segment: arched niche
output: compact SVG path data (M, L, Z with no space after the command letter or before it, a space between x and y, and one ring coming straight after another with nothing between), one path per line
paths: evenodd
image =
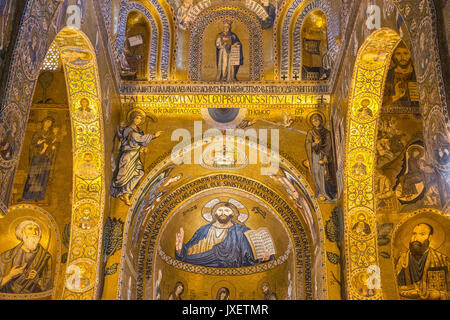
M286 159L280 159L280 167L276 174L260 177L256 174L257 168L242 157L243 164L239 167L226 169L210 166L207 158L201 165L174 165L170 157L158 164L144 180L133 198L125 224L118 295L118 299L154 299L159 271L155 269L157 265L166 265L168 270L185 278L190 274L195 280L203 271L210 280L211 289L207 296L210 300L215 298L211 290L220 277L213 272L226 272L230 277L235 272L248 276L253 273L259 280L252 284L254 288L252 292L246 289L238 294L236 298L261 299L261 292L257 291L258 281L273 273L278 275L277 285L280 290L280 299L286 299L288 284L286 272L291 270L291 297L298 299L324 299L326 295L326 277L324 251L324 237L320 210L316 201L310 195L313 191L306 181ZM179 262L174 256L173 237L165 237L179 227L179 217L189 214L197 220L191 224L185 225L190 237L194 227L206 224L201 215L199 205L209 199L223 196L226 198L235 197L247 203L252 220L248 222L253 230L266 225L260 215L266 215L267 220L272 218L279 231L274 231L276 242L280 245L274 261L256 266L233 268L207 268ZM182 150L192 150L195 155L200 145L213 146L215 141L207 140L187 146ZM260 146L242 140L241 145L258 150L270 156L274 153ZM256 173L248 177L242 175L242 168ZM238 285L230 278L228 282L233 284L234 289L242 286ZM292 249L291 255L287 250L290 242ZM205 294L206 287L197 289ZM293 270L290 263L296 266ZM168 298L167 292L163 298Z
M327 22L325 14L319 10L315 10L309 13L303 22L300 35L302 44L301 53L301 76L302 80L311 80L309 81L326 80L329 76L331 71L330 66L326 60L326 54L328 51Z
M149 78L149 73L148 67L150 56L149 54L150 48L151 30L148 22L144 16L138 11L131 11L127 17L126 32L126 40L124 48L125 57L131 69L129 76L122 75L123 78L135 80L141 80Z
M304 45L302 38L303 25L312 12L319 10L325 15L326 19L327 49L325 57L327 65L332 66L337 57L339 48L336 41L339 34L339 23L338 14L332 10L330 1L326 0L312 0L308 1L294 0L294 1L282 3L283 8L278 19L278 23L274 31L280 39L278 47L278 64L274 71L279 74L279 79L286 80L302 81L302 61L303 55L302 53Z
M202 11L193 24L191 30L188 44L189 48L188 62L189 78L195 81L205 80L206 81L214 81L216 77L208 74L204 74L203 69L203 65L210 67L211 73L215 75L216 68L215 45L212 41L215 41L217 34L223 30L222 24L226 19L235 22L235 25L242 27L238 32L233 27L231 32L237 32L239 37L243 36L247 43L243 45L244 51L248 50L248 56L244 56L244 61L239 70L248 68L248 75L244 78L245 74L238 73L238 80L251 81L255 81L260 80L263 75L264 64L263 55L263 40L261 25L255 14L249 10L241 7L232 7L214 6ZM207 31L211 32L212 38L207 38ZM203 79L203 75L207 76L207 79ZM210 52L210 54L205 55L205 52ZM210 60L205 60L208 56Z
M133 69L129 62L128 56L133 55L129 50L128 24L130 14L136 17L139 13L142 23L146 23L150 30L148 34L149 43L143 45L150 48L147 50L148 58L147 74L148 80L156 80L158 75L158 41L159 33L155 19L150 11L143 5L137 2L129 2L126 0L122 0L120 8L118 29L118 33L114 43L115 56L119 64L121 72L121 76L126 79L132 79L137 75L137 70ZM144 16L146 21L142 21L142 16Z
M143 279L144 299L156 299L155 295L158 285L161 292L161 299L168 299L175 283L183 279L190 292L188 299L203 299L212 300L216 298L215 283L226 280L230 286L222 285L231 291L230 299L262 299L264 296L261 290L261 282L268 282L272 291L281 299L286 299L290 290L290 299L300 299L311 298L311 288L305 284L304 277L308 277L310 271L303 265L309 257L306 252L311 249L306 243L304 230L295 228L288 229L282 218L265 202L250 192L241 191L237 188L212 188L204 191L185 201L170 213L160 231L152 264L152 268L147 267ZM274 240L276 252L275 259L268 262L245 267L225 268L217 268L185 263L174 258L174 241L176 232L182 227L185 231L185 242L189 241L195 231L211 222L202 218L201 214L209 210L209 203L217 199L226 202L231 201L241 206L239 211L250 216L244 223L234 220L238 225L249 227L252 231L262 227L266 227ZM302 240L302 246L294 246L294 237ZM161 283L157 284L159 269L163 273ZM210 176L211 181L220 181L218 177ZM297 268L304 269L303 273L297 274ZM181 195L176 201L180 201L184 197ZM148 271L153 274L147 276ZM146 279L151 279L152 283Z
M126 37L128 17L131 11L136 11L145 16L150 28L150 47L148 59L148 80L169 80L170 68L172 54L170 51L174 40L172 34L173 25L168 18L168 14L161 4L156 0L150 0L148 6L136 1L121 0L117 28L117 35L114 41L114 54L123 72L130 68L124 62L124 57L123 53Z

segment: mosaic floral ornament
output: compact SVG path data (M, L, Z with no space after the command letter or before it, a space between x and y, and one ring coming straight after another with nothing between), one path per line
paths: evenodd
M374 205L374 195L373 180L371 176L374 163L374 155L371 148L366 150L360 142L369 141L376 141L376 129L379 107L382 102L382 94L383 82L387 73L390 62L390 58L395 48L401 39L395 32L387 29L381 29L371 35L359 51L354 74L350 105L350 115L348 121L347 156L346 170L347 174L346 179L347 191L344 200L345 206L346 244L348 257L347 270L347 278L350 282L349 299L381 299L381 284L377 283L376 289L369 280L372 275L368 270L373 266L379 270L377 259L377 251ZM371 134L364 133L365 139L359 138L362 134L360 130L355 130L362 123L370 127ZM357 144L349 144L349 141L355 141Z
M71 240L67 260L68 266L63 293L63 299L94 299L99 277L96 266L98 262L102 257L99 246L102 233L104 191L104 154L102 112L101 105L99 101L100 93L97 67L92 48L84 35L77 31L67 29L63 29L55 40L62 54L63 65L67 83L69 103L72 117L74 179L74 187L72 205Z

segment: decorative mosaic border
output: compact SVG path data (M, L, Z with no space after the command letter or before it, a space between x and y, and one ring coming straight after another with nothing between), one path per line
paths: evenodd
M80 66L71 63L62 57L63 66L67 85L69 107L71 116L73 160L74 167L73 174L71 233L67 265L68 267L82 265L91 284L84 288L70 288L65 285L63 292L63 299L95 299L100 279L99 267L101 266L101 245L103 225L105 191L104 160L103 116L100 84L97 64L94 51L88 39L81 31L65 28L58 35L55 40L60 50L71 49L74 43L84 45L84 49L90 52L92 59L87 64ZM95 167L96 171L92 178L79 176L78 165L82 164L84 153L94 153L100 155ZM77 118L76 113L81 98L89 98L94 115L89 122ZM86 214L82 212L82 208L89 208L89 217L95 222L95 226L89 231L83 230L78 227L77 222ZM86 193L81 186L87 183L97 183L100 188L99 192Z
M280 50L278 60L280 65L277 67L280 71L280 79L287 79L289 76L289 47L291 34L290 33L290 29L292 20L299 7L305 7L305 0L294 0L288 7L285 14L281 17L282 23L281 27L279 31L280 41Z
M168 255L158 246L157 253L160 258L167 264L177 269L185 271L204 275L227 276L234 276L247 275L256 273L265 272L275 268L280 265L286 262L292 250L289 245L288 248L283 254L276 259L268 262L253 266L237 268L216 268L200 266L189 264L172 258Z
M240 81L234 84L211 82L193 83L190 81L173 81L165 83L157 82L133 83L123 81L119 89L121 94L139 94L143 93L148 94L193 94L197 93L202 94L278 94L282 95L293 94L305 94L330 95L330 86L326 84L305 84L305 82L292 84L273 82L264 82L266 83Z
M102 2L101 7L102 8L105 25L109 33L111 29L111 22L112 16L111 12L112 6L112 0L103 0L103 4Z
M167 14L163 8L157 0L150 0L156 10L159 14L161 20L163 32L162 30L162 45L160 58L161 68L161 80L169 80L170 55L171 51L170 52L172 38L172 34L169 23L169 18Z
M161 76L160 74L162 80L169 80L170 51L172 34L170 28L169 22L169 18L166 12L158 1L159 0L148 0L157 12L162 25L162 39L160 59L161 69L160 67Z
M249 33L250 44L249 55L250 81L256 81L260 80L263 74L264 65L263 60L263 53L262 30L259 22L251 11L240 7L224 6L219 7L211 7L205 10L200 14L195 22L190 34L189 45L189 76L191 81L200 81L202 76L202 54L204 34L206 27L210 24L218 20L223 20L233 18L237 19L245 25Z

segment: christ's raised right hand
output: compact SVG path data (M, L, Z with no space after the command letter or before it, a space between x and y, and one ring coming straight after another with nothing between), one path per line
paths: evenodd
M177 252L180 253L182 249L184 237L184 229L181 227L179 232L177 233L176 234L176 242L175 247Z

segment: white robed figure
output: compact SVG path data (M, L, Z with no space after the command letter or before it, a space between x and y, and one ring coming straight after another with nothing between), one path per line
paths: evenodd
M237 81L236 77L239 69L243 62L243 58L242 45L238 37L235 33L231 32L231 21L224 21L223 25L225 30L217 35L215 44L216 48L216 58L217 70L216 81ZM236 59L232 59L233 50L239 50L239 61Z
M145 121L145 113L138 109L130 112L127 125L118 127L116 134L120 141L120 146L110 188L110 192L111 196L118 198L124 201L127 205L131 205L131 196L138 183L145 174L144 167L140 158L140 153L146 151L145 147L155 138L157 138L163 131L159 131L154 134L149 133L145 134L138 126Z

